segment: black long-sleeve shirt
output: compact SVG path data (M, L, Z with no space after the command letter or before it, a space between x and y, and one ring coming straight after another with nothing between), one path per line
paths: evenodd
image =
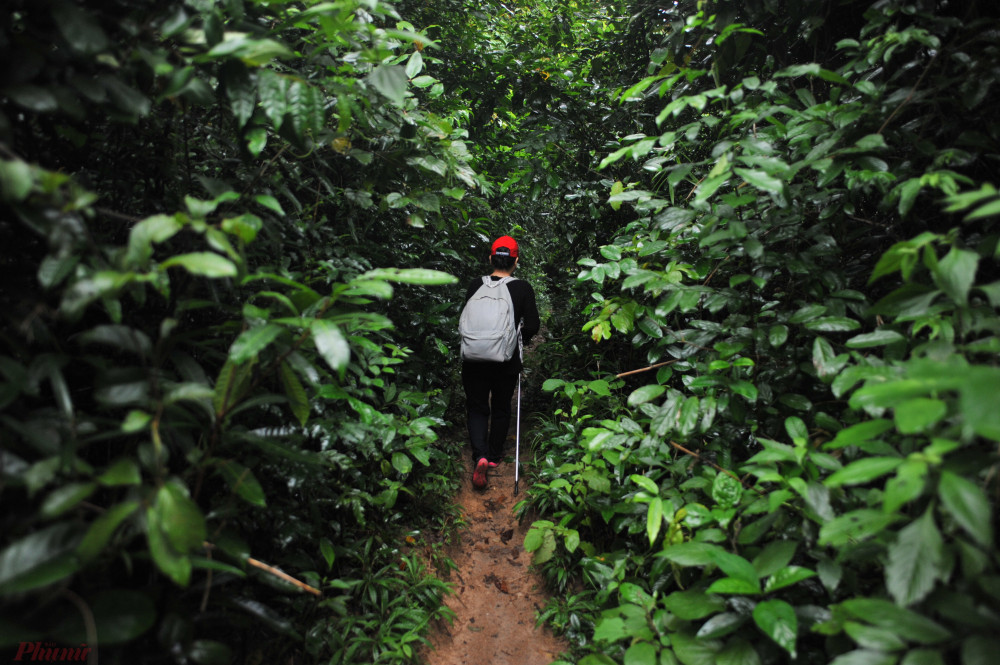
M533 336L537 334L540 328L540 319L536 303L534 291L528 282L516 278L509 281L505 285L510 294L513 305L515 322L522 323L521 335L524 346L528 345ZM522 366L520 355L516 353L511 360L500 363L463 361L467 365L499 365L504 373L516 373L520 371ZM469 283L465 297L465 303L469 300L483 284L482 278L479 277ZM493 281L499 281L502 277L490 276Z

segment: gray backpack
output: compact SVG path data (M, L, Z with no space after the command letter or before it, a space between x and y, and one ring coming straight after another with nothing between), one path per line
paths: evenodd
M506 277L496 281L491 280L489 276L483 276L483 283L465 305L460 315L459 328L461 339L461 356L463 360L501 362L510 360L518 348L519 332L514 320L513 304L506 283L516 278Z

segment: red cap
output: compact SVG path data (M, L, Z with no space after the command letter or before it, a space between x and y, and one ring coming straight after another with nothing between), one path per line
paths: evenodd
M491 256L508 256L516 258L518 257L518 246L516 241L510 236L503 236L494 241L491 250Z

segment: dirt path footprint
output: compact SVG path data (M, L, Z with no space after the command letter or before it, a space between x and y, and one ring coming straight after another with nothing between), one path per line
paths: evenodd
M486 491L476 491L471 484L471 460L466 452L466 471L462 486L455 500L462 508L468 526L460 532L461 542L448 552L458 567L450 576L456 592L445 603L457 614L453 624L441 623L429 637L431 648L425 648L422 656L427 665L548 665L569 649L545 627L535 627L535 613L548 601L541 577L530 569L531 555L523 550L522 542L530 524L520 525L513 514L514 463L505 463L491 471Z

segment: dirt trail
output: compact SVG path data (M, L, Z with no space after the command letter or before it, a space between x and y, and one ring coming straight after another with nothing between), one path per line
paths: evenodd
M487 488L483 491L474 490L471 483L472 466L468 448L465 453L466 472L455 502L462 506L467 526L460 533L461 540L448 553L458 566L450 578L456 592L445 601L456 615L453 625L442 623L429 636L431 647L424 649L423 658L428 665L548 665L569 649L545 627L535 627L535 614L547 601L542 578L530 568L531 555L523 550L522 542L531 523L519 524L511 509L518 499L513 498L514 464L507 461L491 471ZM525 480L522 473L521 491L525 490Z

